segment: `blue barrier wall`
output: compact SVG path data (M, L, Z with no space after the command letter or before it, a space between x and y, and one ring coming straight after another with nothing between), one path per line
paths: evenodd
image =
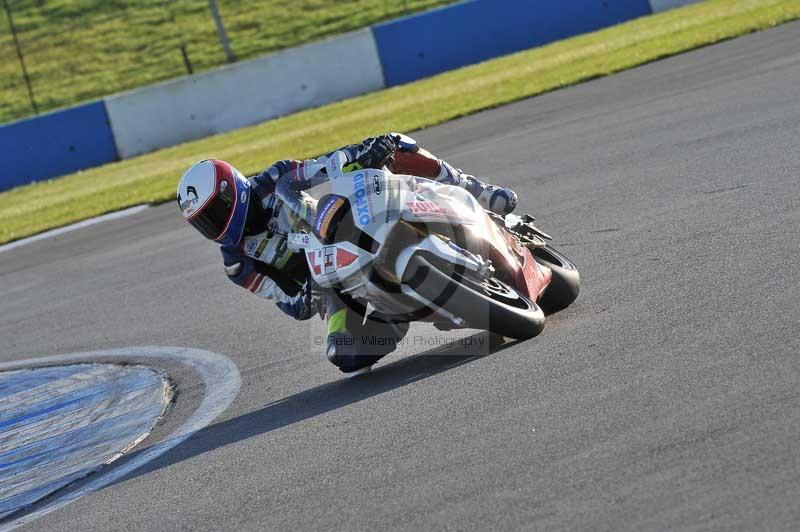
M116 160L117 153L104 102L99 101L0 126L0 191L24 184L70 173Z
M652 13L649 0L471 0L462 3L378 25L373 28L387 86L398 85L470 64L595 30Z
M485 60L589 32L642 16L694 2L699 0L469 0L431 11L373 26L370 33L365 31L335 38L342 41L355 38L363 55L355 62L365 69L360 75L371 80L369 85L354 91L352 95L386 86L398 85ZM13 123L0 126L0 191L24 184L78 171L156 148L193 139L197 131L193 123L189 129L193 134L166 141L157 137L168 131L161 125L138 138L141 129L134 128L123 118L140 115L148 117L156 111L124 107L121 103L141 99L150 107L159 103L152 95L171 84L161 84L92 103ZM176 85L181 83L196 84L191 94L196 97L212 89L220 94L237 92L231 88L221 92L210 85L208 80L231 78L232 66L226 65L217 72L170 82ZM325 46L325 41L282 52L252 62L279 57L291 58L301 68L308 63L297 58L298 53ZM222 116L200 119L196 127L211 132L220 132L219 124L229 123L228 110L222 109ZM117 133L116 143L109 117L114 121ZM187 115L192 122L198 115L192 110ZM142 151L136 143L153 145ZM320 105L319 101L312 99L308 105ZM364 60L371 53L375 60ZM337 92L334 99L346 96ZM127 137L135 136L133 144ZM219 106L208 105L214 111Z

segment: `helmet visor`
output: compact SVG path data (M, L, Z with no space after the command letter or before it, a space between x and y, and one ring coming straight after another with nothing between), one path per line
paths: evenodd
M224 232L230 220L234 208L235 196L235 187L231 186L227 181L221 181L217 192L202 209L197 212L195 216L187 221L208 239L215 240L219 238Z

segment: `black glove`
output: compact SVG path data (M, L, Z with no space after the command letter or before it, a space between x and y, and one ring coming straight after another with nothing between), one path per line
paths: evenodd
M383 135L378 137L367 139L362 143L362 147L356 160L359 165L364 168L372 168L377 169L390 164L394 155L398 148L397 142L393 136L389 135Z
M316 284L313 280L309 278L296 300L291 306L295 319L300 320L307 320L318 314L323 318L325 313L325 297L320 286Z

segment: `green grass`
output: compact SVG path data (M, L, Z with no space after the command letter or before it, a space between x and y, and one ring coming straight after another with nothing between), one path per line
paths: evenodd
M185 45L195 71L202 71L224 63L225 59L206 0L8 0L19 36L40 110L48 110L186 74L180 46ZM236 0L217 0L235 54L242 59L349 31L402 15L450 3L455 0ZM4 11L0 9L0 123L33 114Z
M375 133L389 130L408 131L440 123L464 115L632 67L656 59L800 18L800 3L796 0L710 0L678 10L636 20L622 25L464 68L421 81L284 117L248 128L159 151L154 153L46 182L37 183L0 194L0 242L6 242L79 220L144 202L160 202L174 198L176 181L190 164L201 158L216 157L228 160L247 173L253 173L279 158L312 156Z

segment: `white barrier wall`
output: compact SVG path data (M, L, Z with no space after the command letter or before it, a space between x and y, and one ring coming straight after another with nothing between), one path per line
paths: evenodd
M105 102L119 157L124 158L254 124L268 119L384 88L383 73L372 31L368 28L359 31L191 76L109 97Z
M703 0L650 0L651 9L655 13L672 9L695 3Z
M377 45L374 31L386 33L397 25L409 31L427 32L423 22L431 17L441 17L465 8L465 3L457 3L446 8L320 41L194 75L108 97L105 104L118 158L122 159L262 122L269 119L385 88L387 79L394 85L457 67L462 64L447 65L398 81L392 78L392 72L418 68L423 54L408 56L390 35ZM629 4L631 12L627 18L641 16L648 7L655 13L694 3L701 0L638 0ZM488 56L501 55L509 51L500 50ZM479 2L467 3L467 7L474 7ZM455 55L463 54L456 48Z

